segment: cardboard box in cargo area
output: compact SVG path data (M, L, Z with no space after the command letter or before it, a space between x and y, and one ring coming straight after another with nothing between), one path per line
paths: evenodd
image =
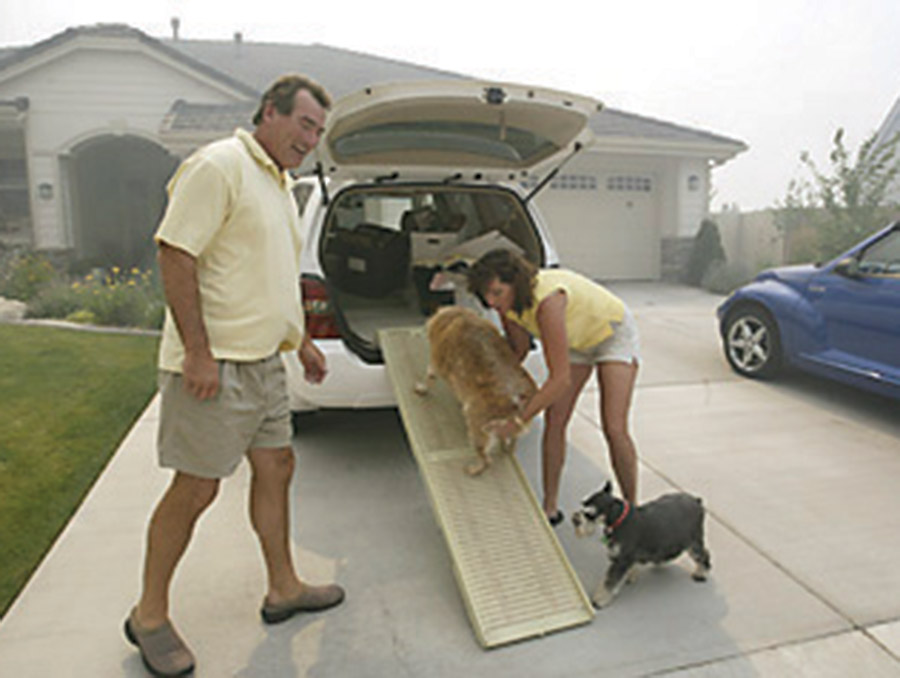
M497 230L492 230L480 236L461 242L457 242L458 234L413 234L412 249L412 263L417 266L426 266L443 267L458 261L473 262L486 253L494 249L505 248L521 254L524 250ZM417 249L417 237L420 243ZM429 241L432 237L436 240Z

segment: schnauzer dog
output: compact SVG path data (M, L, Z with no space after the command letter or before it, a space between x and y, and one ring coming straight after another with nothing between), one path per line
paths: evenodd
M572 520L578 537L593 535L598 523L602 521L610 559L610 563L604 579L600 581L592 597L593 603L598 609L608 605L626 580L632 582L639 564L661 564L674 559L686 550L696 565L692 578L696 581L705 581L707 573L711 568L710 555L704 544L704 509L700 499L685 493L671 493L639 506L632 506L629 502L613 497L611 483L607 482L603 488L582 501L582 509L574 513Z

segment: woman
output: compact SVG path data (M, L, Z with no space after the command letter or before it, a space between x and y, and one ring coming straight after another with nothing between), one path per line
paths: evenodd
M629 410L638 368L638 339L636 325L630 312L622 301L602 286L574 272L562 269L540 270L524 258L507 250L493 250L480 258L468 273L469 290L499 313L510 344L521 361L526 356L530 345L530 335L540 339L549 373L548 378L526 406L522 419L526 422L541 412L545 412L542 453L543 508L551 524L557 526L564 516L557 506L561 473L566 454L566 430L578 397L592 372L596 372L600 391L600 417L614 472L623 496L632 503L637 497L637 454L628 429ZM502 436L515 435L512 424L495 431Z

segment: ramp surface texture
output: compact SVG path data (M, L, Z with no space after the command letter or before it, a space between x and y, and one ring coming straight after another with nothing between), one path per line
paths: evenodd
M589 622L594 612L514 455L494 454L493 463L481 476L469 477L464 468L476 455L469 443L459 404L444 382L439 379L425 396L414 393L414 384L424 376L428 358L427 340L421 328L383 330L378 334L408 437L437 520L447 542L459 588L479 642L488 648Z

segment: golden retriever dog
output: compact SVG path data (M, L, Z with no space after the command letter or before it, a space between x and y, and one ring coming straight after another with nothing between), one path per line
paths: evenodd
M438 310L427 323L426 330L430 348L430 359L425 379L416 384L416 392L424 396L437 375L443 378L461 404L469 439L479 458L465 469L471 475L481 474L490 464L489 450L498 439L492 431L492 426L513 419L520 425L520 435L525 428L520 418L524 407L537 390L534 380L519 362L501 332L488 320L469 309L457 306L445 306ZM498 440L505 452L512 453L516 439Z

